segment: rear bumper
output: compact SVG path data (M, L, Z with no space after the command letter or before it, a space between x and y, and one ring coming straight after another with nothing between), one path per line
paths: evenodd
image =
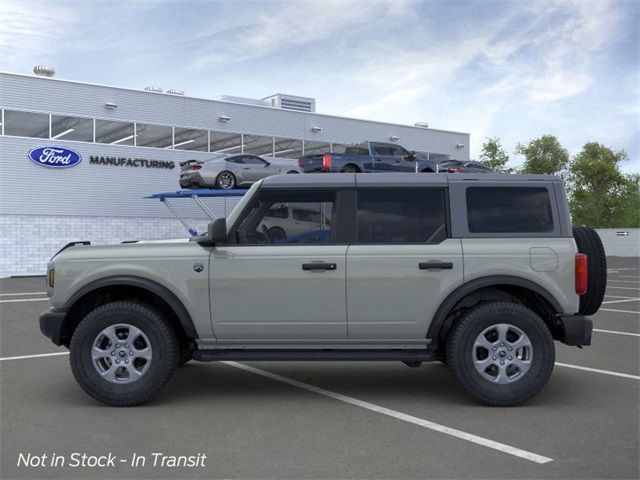
M67 312L62 310L58 310L51 308L40 315L40 328L43 334L50 339L54 344L59 346L68 342L65 334L66 330L66 318Z
M571 346L576 346L591 345L591 339L593 327L593 323L591 319L579 314L573 315L562 315L558 317L560 323L563 337L560 340L564 343Z

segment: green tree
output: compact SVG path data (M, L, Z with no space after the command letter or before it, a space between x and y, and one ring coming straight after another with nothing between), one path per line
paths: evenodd
M492 137L490 138L486 138L482 148L482 152L479 159L484 165L499 173L513 173L513 168L505 167L509 160L509 156L508 155L502 146L499 137Z
M525 144L518 144L514 153L525 156L525 161L522 168L521 173L534 174L560 174L565 170L569 162L569 153L560 143L556 137L552 135L544 135L539 138L533 139Z
M628 227L640 227L640 175L624 175L619 168L619 162L627 160L627 155L624 150L616 151L602 144L595 142L589 142L584 145L581 150L574 158L570 165L568 178L570 195L570 207L574 225L584 225L603 228Z

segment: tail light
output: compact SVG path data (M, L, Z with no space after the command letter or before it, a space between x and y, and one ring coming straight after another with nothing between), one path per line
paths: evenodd
M298 159L297 161L297 165L300 169L302 167L302 163L301 159Z
M576 294L580 295L584 295L587 291L588 285L588 275L587 262L588 258L586 254L580 253L575 254L575 290Z
M191 167L192 170L200 170L202 167L202 165L196 164Z
M330 170L331 166L331 155L329 154L324 154L322 158L322 162L323 162L322 166L323 170L328 171Z

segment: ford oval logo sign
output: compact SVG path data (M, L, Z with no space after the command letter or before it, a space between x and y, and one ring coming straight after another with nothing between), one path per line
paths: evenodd
M67 168L72 167L80 163L82 159L80 154L68 148L60 147L47 146L45 147L39 147L34 149L29 152L28 156L31 161L41 166L56 168Z

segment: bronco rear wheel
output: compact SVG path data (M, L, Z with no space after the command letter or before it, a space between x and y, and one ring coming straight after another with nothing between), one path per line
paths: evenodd
M119 301L100 306L88 314L80 323L74 332L70 346L70 362L74 376L85 392L97 400L111 406L134 406L147 401L163 387L172 375L178 361L179 347L175 333L168 321L160 312L148 305L132 301Z
M554 366L555 354L553 339L548 328L538 315L520 304L509 302L490 302L471 308L459 318L448 335L446 353L447 363L455 378L468 393L478 401L491 406L512 406L524 402L540 391L549 379Z

